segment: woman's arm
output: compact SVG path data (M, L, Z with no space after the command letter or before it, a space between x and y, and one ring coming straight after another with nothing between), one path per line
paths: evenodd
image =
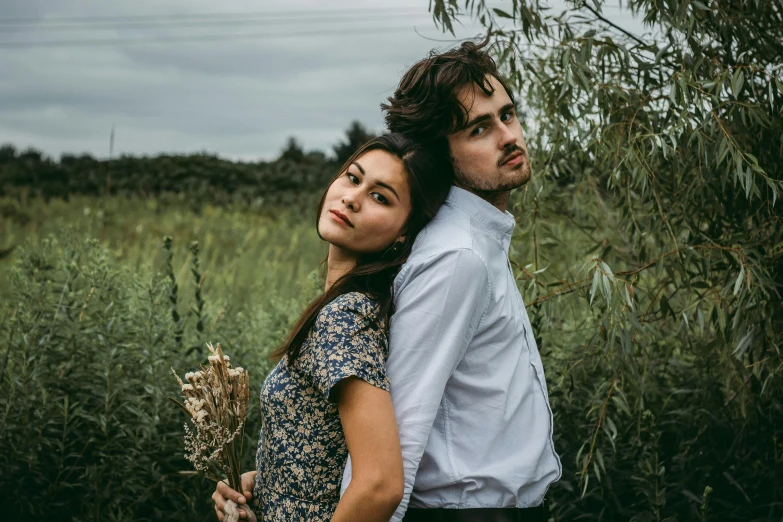
M396 420L390 394L386 391L355 377L349 377L339 382L332 390L332 395L336 400L353 468L352 478L335 511L332 522L360 521L367 522L388 522L402 498L404 485L403 466Z

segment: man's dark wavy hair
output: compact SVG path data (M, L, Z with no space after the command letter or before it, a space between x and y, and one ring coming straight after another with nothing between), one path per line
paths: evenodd
M381 105L389 131L402 134L428 146L436 153L448 155L447 136L461 129L467 122L468 107L464 107L457 99L457 93L462 87L476 83L486 95L491 95L494 91L486 75L496 77L513 102L514 98L506 82L500 74L494 61L487 51L488 38L481 42L464 42L460 46L442 53L430 52L429 56L413 65L403 76L398 87L387 103Z

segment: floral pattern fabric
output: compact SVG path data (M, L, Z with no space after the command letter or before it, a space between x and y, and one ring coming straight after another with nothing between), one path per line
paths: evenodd
M321 310L296 359L289 363L288 358L283 357L264 382L261 393L262 425L256 459L257 473L251 506L259 520L281 522L317 522L330 520L339 500L340 486L348 453L336 403L330 395L332 388L343 379L354 376L389 392L385 363L388 353L388 330L384 320L377 317L380 307L363 293L353 292L339 296Z

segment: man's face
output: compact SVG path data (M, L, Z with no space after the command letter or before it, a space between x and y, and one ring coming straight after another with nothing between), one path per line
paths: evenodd
M481 196L490 201L507 196L508 192L526 183L530 177L530 163L521 125L516 115L513 103L499 81L494 76L489 76L489 81L494 89L493 95L487 96L478 85L472 84L457 91L457 98L468 111L467 126L448 136L448 141L455 174L455 185Z

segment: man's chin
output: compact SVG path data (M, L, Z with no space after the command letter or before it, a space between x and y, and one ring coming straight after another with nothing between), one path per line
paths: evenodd
M512 170L513 175L508 177L497 190L500 191L510 191L524 186L530 179L530 172L529 168L522 170Z
M531 174L529 164L525 163L521 163L520 165L502 172L498 172L494 181L498 184L493 186L491 182L489 183L467 179L458 172L456 175L456 180L455 185L459 187L475 193L495 193L508 192L523 186L529 181Z

